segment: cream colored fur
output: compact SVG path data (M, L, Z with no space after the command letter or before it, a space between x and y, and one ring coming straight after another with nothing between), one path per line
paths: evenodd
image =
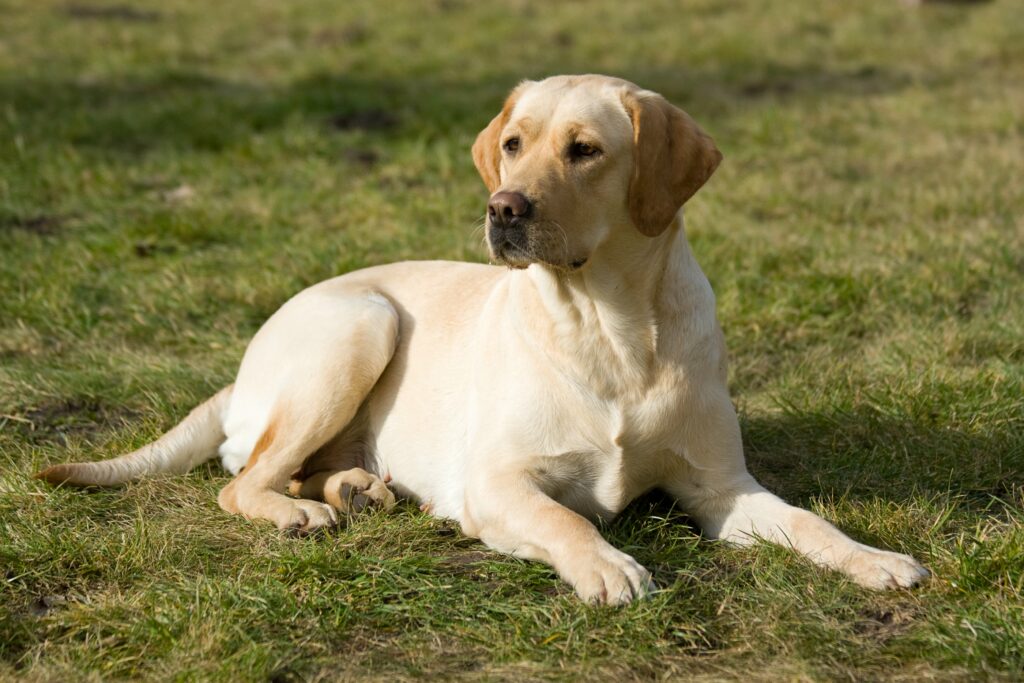
M745 469L738 423L726 385L726 353L711 288L691 252L684 233L681 206L712 174L722 155L691 118L656 95L624 81L595 75L522 83L474 145L474 158L490 190L521 192L535 208L525 225L526 249L496 255L509 267L439 262L407 262L360 270L316 285L296 295L268 320L247 349L236 381L157 443L114 461L58 466L40 475L55 482L110 484L158 471L181 471L219 451L226 469L238 475L219 496L224 509L304 532L337 523L338 511L370 502L394 503L385 482L499 551L549 563L585 600L620 604L651 591L650 573L604 540L591 520L616 516L635 497L657 487L672 493L711 537L746 545L760 538L792 547L819 564L844 571L856 582L872 588L912 586L928 574L913 558L860 545L809 512L788 505L762 488ZM597 153L574 158L571 145L583 142Z

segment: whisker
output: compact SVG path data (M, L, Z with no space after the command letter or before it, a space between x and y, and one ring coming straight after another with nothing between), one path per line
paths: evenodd
M568 262L569 258L569 247L567 235L563 227L558 221L551 221L554 226L558 229L558 234L561 238L563 243L563 260Z
M470 234L471 239L475 237L479 232L480 237L479 241L481 246L488 255L488 261L493 264L493 259L491 258L487 243L486 227L487 219L486 213L475 224Z
M541 261L554 268L561 270L569 268L570 250L567 234L564 228L558 221L550 219L545 219L539 223L539 227L545 228L541 237L541 242L545 242L554 246L551 241L556 239L560 241L560 258L543 258L536 254L535 245L531 245L532 252L530 256L532 259Z
M487 219L485 214L481 219L476 222L471 233L471 236L480 230L484 229L486 225L486 221Z

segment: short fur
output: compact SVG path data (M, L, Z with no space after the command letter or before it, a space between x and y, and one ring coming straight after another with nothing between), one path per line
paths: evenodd
M840 570L871 588L911 586L929 575L913 558L858 544L812 513L788 505L762 488L746 470L737 420L726 385L726 353L710 286L687 244L680 207L709 179L722 157L712 141L683 111L628 82L601 76L563 76L519 85L473 146L473 156L488 190L523 193L533 210L515 225L516 243L502 243L487 226L494 258L514 268L446 262L406 262L360 270L318 284L296 295L268 320L247 348L236 381L154 444L112 461L58 466L39 475L52 483L113 484L153 472L182 472L219 451L226 468L237 475L219 495L224 509L303 533L338 523L338 510L368 502L394 503L385 483L499 551L547 562L587 601L622 604L651 591L650 574L632 558L605 542L592 520L613 517L641 493L659 487L674 496L711 537L743 545L762 539L792 547L819 564Z

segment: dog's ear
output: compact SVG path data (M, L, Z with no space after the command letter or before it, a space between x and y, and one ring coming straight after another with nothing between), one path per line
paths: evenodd
M621 97L632 122L634 139L634 171L628 191L628 205L632 220L641 233L648 236L655 236L663 232L671 223L679 209L711 176L723 158L711 138L700 129L690 116L653 92L627 90Z
M472 156L477 169L489 191L493 193L497 190L500 184L501 143L500 136L501 132L507 123L521 91L530 81L525 81L515 88L508 96L500 113L492 119L488 126L479 133L472 147Z

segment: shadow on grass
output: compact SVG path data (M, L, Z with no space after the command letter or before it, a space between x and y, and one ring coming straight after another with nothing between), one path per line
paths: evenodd
M116 80L0 78L0 100L18 110L21 126L49 141L56 140L118 153L136 154L159 148L217 151L237 145L254 136L277 128L296 118L314 120L326 133L353 130L394 137L416 137L425 135L475 134L497 112L506 93L522 78L541 78L551 74L587 72L586 62L570 58L543 66L533 66L527 71L499 71L478 82L416 76L400 80L348 74L323 73L281 88L221 79L190 71L168 71L150 78L128 77ZM754 65L733 64L719 69L628 68L617 74L659 92L701 117L720 117L749 106L770 106L779 100L855 97L892 92L909 84L908 76L868 65L845 71L832 71L813 64L799 68L765 62Z
M813 496L906 502L911 499L953 495L963 506L977 511L991 505L994 498L1009 502L1021 482L1019 473L1024 470L1024 431L1009 424L1003 429L980 434L948 427L937 417L892 414L865 407L856 410L831 412L801 411L768 416L743 416L742 424L749 470L771 490L796 502L806 503Z
M893 510L935 505L960 518L997 517L1019 506L1024 490L1019 472L1024 471L1024 429L1008 429L985 435L971 434L905 415L883 415L869 408L845 412L801 412L741 418L748 468L767 489L793 504L809 509L815 500L841 501ZM646 550L638 555L654 554L659 525L652 526L645 520L658 519L688 526L695 534L701 531L669 495L656 490L633 502L609 527L612 536ZM844 529L860 541L884 547L889 544L866 529Z

